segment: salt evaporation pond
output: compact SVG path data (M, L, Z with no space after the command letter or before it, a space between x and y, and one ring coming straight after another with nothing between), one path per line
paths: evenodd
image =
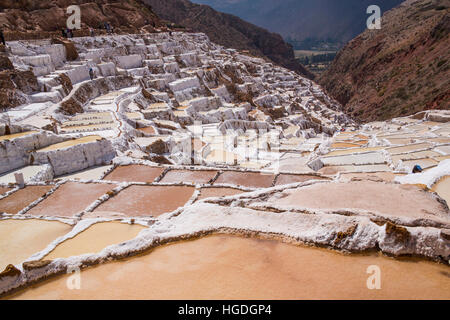
M130 165L126 166L120 166L116 168L103 179L106 180L124 182L153 182L156 178L162 174L164 170L163 168L153 167L142 165Z
M344 208L358 210L365 210L391 216L401 217L424 218L431 218L438 219L439 216L445 217L447 213L444 207L434 200L430 193L422 192L417 186L411 185L386 184L369 181L354 181L356 182L338 183L321 183L299 188L284 191L281 195L277 194L269 198L268 203L275 204L279 207L287 209L291 206L299 206L308 208L338 210ZM433 214L429 214L425 212L433 212Z
M133 224L133 225L117 222L106 222L104 223L98 223L93 225L73 238L65 241L60 244L52 251L48 255L43 258L43 260L52 260L58 258L66 258L83 254L100 252L103 249L112 244L118 244L131 239L135 238L144 227L140 225Z
M89 206L93 202L97 200L101 196L112 190L117 185L109 184L91 183L87 184L74 182L67 182L62 185L52 194L50 196L28 211L28 214L38 216L42 215L51 216L60 216L69 217L81 212Z
M0 221L0 272L9 264L20 264L35 253L44 249L55 239L68 233L73 228L69 225L56 221L49 221L33 219L25 220L20 220L11 219Z
M151 215L155 217L165 213L171 212L185 205L196 190L192 187L178 186L130 186L112 198L100 205L94 212L111 212L122 213L131 216L149 216Z
M305 182L311 180L326 180L329 178L319 176L309 175L297 175L281 174L277 177L275 185L277 185L275 186L282 185L296 183Z
M203 184L207 183L213 179L216 175L218 171L209 171L201 170L203 171L177 170L170 170L164 177L161 181L163 183L186 183Z
M50 279L19 292L8 298L19 299L229 299L450 299L450 268L441 264L413 259L394 259L374 254L344 254L324 249L305 247L286 244L272 240L262 240L225 235L215 235L196 240L176 243L160 247L147 254L121 261L109 263L86 269L81 273L81 290L69 290L67 286L68 274ZM381 290L368 290L367 280L371 274L367 273L368 266L377 265L381 271Z
M147 127L143 128L138 128L137 130L142 132L144 133L151 134L153 134L151 135L156 134L156 132L154 128L152 127Z
M432 191L436 192L439 196L443 198L447 203L447 205L450 205L450 176L446 176L440 180L432 187Z
M0 136L0 141L12 140L13 139L22 137L33 134L39 132L37 131L27 131L25 132L24 132L12 134Z
M238 189L230 188L211 187L209 188L202 188L201 191L200 195L198 196L197 200L200 200L213 197L218 197L231 196L243 193L245 191L242 191Z
M28 186L15 192L7 197L0 200L0 212L4 212L10 214L16 214L26 207L31 203L41 198L55 186L48 185L46 186Z
M103 138L101 137L96 135L94 136L88 136L72 140L70 140L55 144L49 146L38 150L38 152L44 152L57 150L74 146L76 145L88 143L100 140Z
M217 179L214 184L231 184L243 186L247 187L260 188L266 188L271 186L274 179L274 176L270 174L266 174L257 172L240 172L228 171L221 174Z

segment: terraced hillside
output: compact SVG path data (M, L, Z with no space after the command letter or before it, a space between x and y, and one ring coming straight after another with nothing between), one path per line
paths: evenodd
M33 84L8 88L20 98L0 112L0 269L0 297L11 299L97 299L232 298L238 296L243 299L324 298L370 299L421 298L449 299L450 224L448 187L450 172L450 111L435 110L360 126L343 113L341 106L312 81L267 60L216 44L201 32L158 32L103 35L57 39L8 41L3 53L6 71L27 72ZM387 279L380 290L367 290L367 266L378 265ZM70 290L65 281L74 268L83 269L83 290ZM267 272L282 265L284 269L267 278ZM415 165L421 165L422 173L413 173Z
M214 42L223 46L233 48L240 50L247 50L254 55L261 57L265 57L282 66L295 71L300 74L313 80L314 75L310 72L296 60L292 46L284 41L279 34L273 33L245 21L235 16L216 11L208 6L195 4L187 0L142 0L146 3L162 18L183 26L187 27L195 31L205 33Z

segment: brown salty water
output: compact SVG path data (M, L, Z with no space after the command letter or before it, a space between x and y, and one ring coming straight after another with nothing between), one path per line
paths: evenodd
M0 268L1 272L8 264L14 264L16 265L21 263L32 255L46 248L52 241L69 232L72 228L70 225L55 221L47 221L34 219L20 220L11 219L0 221Z
M346 255L324 249L295 246L271 240L262 240L225 235L217 235L196 240L181 242L163 246L143 255L123 261L114 262L87 269L81 272L81 290L67 290L68 275L61 276L36 285L11 297L15 299L450 299L450 267L441 264L417 260L398 260L374 254L362 255ZM373 273L367 274L368 267L374 265L380 268L381 289L367 289L367 280Z
M52 251L48 255L43 258L43 260L52 260L58 258L65 258L90 253L95 253L99 252L110 245L121 243L135 238L144 227L140 225L115 222L107 222L103 223L98 223L93 225L73 238L67 240L60 244Z

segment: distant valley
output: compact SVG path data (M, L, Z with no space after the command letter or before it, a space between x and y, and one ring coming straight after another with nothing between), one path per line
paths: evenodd
M271 0L194 0L194 2L210 5L217 10L235 15L249 22L280 34L298 50L335 50L340 48L366 28L367 15L366 10L369 5L376 4L384 12L400 4L403 0L381 0L377 1L367 0L279 0L275 1Z

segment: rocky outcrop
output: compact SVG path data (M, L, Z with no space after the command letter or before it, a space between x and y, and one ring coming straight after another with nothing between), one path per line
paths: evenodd
M7 56L5 55L0 55L0 71L11 70L15 69L13 65Z
M0 55L0 110L5 110L27 102L27 97L23 94L29 94L38 90L37 80L32 71L23 71L15 70L13 65L10 60L6 55Z
M1 5L2 9L0 13L0 23L3 27L7 41L22 39L48 38L52 36L61 36L61 29L66 27L66 22L69 16L66 12L67 7L71 5L79 5L81 9L82 19L81 24L82 30L75 32L75 35L89 35L88 27L103 29L102 24L108 22L118 31L135 32L146 26L151 28L161 26L162 24L159 18L149 8L138 1L128 0L122 1L106 0L86 1L36 0L20 1L4 0Z
M143 0L143 2L151 6L154 11L162 18L195 31L206 33L213 42L220 44L226 47L234 48L240 50L247 50L252 54L261 57L265 57L282 66L297 72L302 75L312 79L314 76L305 68L295 60L293 49L291 45L285 42L279 34L273 33L249 23L235 16L218 12L208 6L195 4L186 0Z
M21 274L20 270L17 269L14 265L10 264L5 268L5 270L0 273L0 279L2 279L8 277L16 277L20 275Z
M66 39L58 38L53 38L52 41L53 44L60 44L64 45L66 53L66 59L69 61L73 61L77 59L78 57L78 53L74 44L70 41Z
M385 120L398 116L410 115L426 109L450 109L450 63L448 46L450 26L450 7L448 1L436 0L431 1L425 0L414 1L408 0L398 7L386 13L382 18L382 30L368 30L349 42L347 46L340 51L332 65L321 77L319 81L328 92L342 104L347 113L364 122L375 120Z

